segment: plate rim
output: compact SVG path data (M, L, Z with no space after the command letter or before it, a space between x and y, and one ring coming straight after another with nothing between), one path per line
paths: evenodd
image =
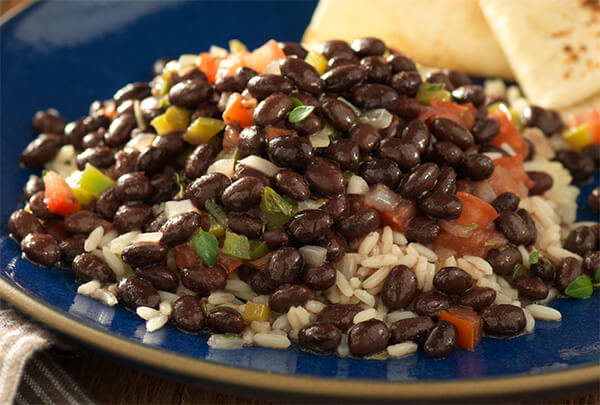
M19 310L43 324L93 348L153 369L199 380L211 381L225 385L234 385L249 390L285 394L353 399L364 398L386 400L454 400L458 399L507 396L565 389L591 384L600 380L600 367L594 365L570 367L566 370L530 375L519 375L504 377L487 377L469 380L402 382L370 381L277 374L214 363L135 342L89 325L70 317L64 310L52 306L20 287L13 281L0 274L0 295Z

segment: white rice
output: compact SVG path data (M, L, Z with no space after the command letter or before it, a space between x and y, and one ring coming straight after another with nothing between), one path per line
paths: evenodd
M146 329L148 332L152 332L157 330L163 327L167 322L169 318L162 314L160 314L146 321Z
M388 346L387 351L390 357L397 358L403 357L417 352L418 348L417 344L413 342L405 342L397 344Z
M314 314L318 314L319 313L325 308L325 304L319 301L313 300L308 300L304 306L308 311Z
M269 321L261 321L255 320L250 323L250 328L256 333L265 333L270 331L271 329L271 325Z
M99 247L101 242L104 235L104 229L102 226L98 226L92 231L84 242L84 249L86 252L90 252L94 250Z
M159 305L159 309L160 313L168 317L169 316L171 315L172 311L172 305L170 301L161 301Z
M354 295L361 301L365 304L370 307L374 307L375 305L375 297L366 291L361 289L357 289L355 290L354 291Z
M236 297L232 294L227 292L214 292L209 295L208 300L209 303L215 305L219 305L227 303L231 303L235 298Z
M276 349L284 349L288 348L291 344L290 340L285 336L279 334L273 333L256 333L253 337L253 342L260 346L268 347Z
M385 266L380 268L363 281L362 287L365 289L370 289L375 287L383 283L389 274L392 268L391 266Z
M159 311L153 308L144 306L138 306L136 310L137 315L141 317L141 318L145 320L149 320L159 315L160 313Z
M377 314L377 312L375 308L370 308L359 312L355 315L353 319L353 323L356 324L375 318Z
M348 281L344 275L340 272L336 270L336 285L341 293L345 296L347 297L351 297L353 295L353 291Z
M562 317L561 313L557 310L553 308L542 305L536 304L529 304L526 308L531 314L535 319L543 320L548 321L561 321Z
M399 310L391 312L390 311L387 315L386 320L388 324L391 324L395 322L400 320L418 317L419 316L415 313L411 311Z
M307 325L310 321L310 314L302 307L297 307L293 306L288 310L287 317L288 321L291 327L298 330Z

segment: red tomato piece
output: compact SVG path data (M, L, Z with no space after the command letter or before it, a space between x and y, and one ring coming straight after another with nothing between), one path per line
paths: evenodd
M273 61L285 58L285 55L279 46L277 41L270 39L267 43L256 49L250 54L246 55L244 59L244 65L253 69L259 73L262 73L266 66Z
M266 126L264 129L265 135L267 139L267 141L269 141L277 137L287 135L295 135L296 133L295 131L286 129L284 128L279 128L270 126Z
M245 52L241 52L239 53L231 54L226 58L220 60L216 74L215 80L228 76L235 76L236 70L240 67L244 66L244 62L245 56L249 53Z
M233 93L230 97L224 112L223 113L223 118L226 123L230 125L235 122L242 128L244 128L252 125L253 121L252 112L244 107L242 103L242 96L238 93Z
M586 123L592 135L593 143L600 143L600 110L596 109L591 109L589 112L571 117L568 122L568 127L576 127L582 124Z
M49 171L44 177L43 179L45 187L45 196L44 200L50 212L63 216L66 216L71 213L80 209L80 207L70 187L60 175L53 171Z
M441 249L450 249L456 252L456 257L461 257L465 255L472 255L480 257L485 257L492 245L486 245L486 242L493 243L504 243L502 235L495 231L485 228L476 230L468 237L464 238L455 236L444 230L442 230L439 237L433 245L434 250Z
M204 264L202 260L194 248L188 244L177 245L174 249L177 265L180 270L185 268L203 266Z
M524 157L529 156L529 145L521 135L516 125L508 112L499 108L490 113L490 117L496 120L500 127L499 133L489 144L500 147L501 147L503 143L507 143L516 153Z
M476 110L471 103L461 104L440 100L430 100L430 107L422 107L421 112L417 118L429 124L436 118L446 118L455 121L470 130L474 124L476 115Z
M411 218L415 216L416 212L416 206L414 202L406 200L401 200L399 204L393 209L388 211L380 211L380 216L382 224L390 226L391 228L400 232L404 231L408 222Z
M219 66L221 60L213 56L206 52L200 54L200 60L199 69L206 75L209 82L214 83L216 79L216 76Z
M477 228L485 228L491 224L498 216L498 214L494 207L477 197L473 195L463 192L457 192L456 195L462 202L462 212L460 217L455 220L455 222L461 225L468 226L477 225Z
M230 256L222 253L220 250L217 256L216 263L222 266L226 269L227 273L230 274L233 272L243 264L243 261L239 259Z

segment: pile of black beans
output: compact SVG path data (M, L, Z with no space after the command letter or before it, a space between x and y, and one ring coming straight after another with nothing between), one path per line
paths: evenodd
M209 267L202 263L174 271L165 265L169 249L189 242L200 226L208 230L207 218L193 211L168 220L163 212L154 217L151 205L171 200L188 199L200 210L212 199L226 210L229 230L266 243L269 253L261 259L245 263L238 273L258 294L270 294L270 309L283 314L292 306L306 303L313 291L324 291L335 284L336 273L332 265L348 251L348 242L381 227L379 211L365 207L360 197L345 194L345 173L357 173L370 185L382 184L416 204L417 212L405 232L407 239L428 245L436 241L441 231L438 221L459 218L463 207L455 193L492 176L495 164L484 152L508 153L488 143L500 132L497 122L487 116L487 105L497 100L486 99L483 89L460 72L446 70L428 75L427 82L443 84L457 104L471 103L478 111L472 129L445 118L436 118L428 124L417 118L423 107L415 98L423 81L412 59L390 50L377 38L361 38L350 44L336 39L323 43L319 51L329 62L323 76L304 60L308 52L298 43L279 43L286 56L279 64L280 74L259 74L246 66L212 84L198 68L181 76L172 72L166 104L153 95L153 82L132 82L116 92L112 99L92 102L87 116L68 123L54 110L36 112L32 125L41 134L26 147L20 159L27 168L38 169L55 157L61 145L72 144L76 151L76 166L82 170L88 162L116 181L97 201L64 218L50 213L44 202L44 183L34 175L23 190L30 209L13 212L8 227L28 258L42 265L60 264L71 269L78 282L115 283L115 276L103 258L84 252L84 240L98 226L124 233L135 230L164 233L159 243L136 243L124 249L121 258L135 270L135 275L118 282L119 301L132 310L141 305L157 308L161 299L157 290L176 291L180 282L199 296L183 296L175 302L171 319L182 330L195 333L206 327L217 333L239 333L246 327L241 315L224 307L205 314L202 297L225 287L228 272L219 264ZM413 270L397 265L386 279L381 295L390 310L410 308L420 316L390 325L374 319L353 326L352 317L361 309L355 305L327 305L316 322L303 328L298 335L300 346L318 353L334 353L344 331L348 331L350 354L363 357L383 350L389 344L410 340L419 343L432 358L446 357L456 345L456 330L450 322L436 322L440 310L459 306L471 308L489 335L512 336L521 333L526 323L522 309L509 305L493 305L496 293L493 289L476 287L468 273L458 268L443 268L435 277L436 292L419 292ZM157 138L141 152L123 145L140 134L156 132L149 123L170 105L188 109L192 120L199 117L220 118L228 95L234 91L257 101L252 126L241 129L236 122L228 122L221 137L236 144L239 158L255 155L268 159L283 169L273 177L238 163L232 176L205 172L220 152L218 144L188 145L179 130ZM546 297L549 283L562 290L578 275L595 270L599 266L598 228L579 227L570 234L564 247L585 257L584 265L568 258L555 265L541 258L529 274L515 278L514 284L522 296L534 300ZM497 274L508 277L523 260L516 246L533 244L537 231L529 212L518 208L519 196L505 192L492 203L500 214L494 225L509 243L506 249L491 249L486 257ZM258 208L266 185L297 202L324 198L323 207L298 212L283 227L266 230ZM556 158L568 168L576 181L586 181L598 166L597 149L581 152L559 151ZM525 125L538 127L549 136L564 127L555 111L531 107ZM393 115L390 126L381 129L361 122L349 102L362 111L383 108ZM310 244L327 248L327 261L318 267L305 264L298 248ZM308 138L328 124L339 135L325 148L314 148ZM530 194L541 194L552 186L552 179L547 173L529 172L534 185ZM299 122L290 122L289 115L294 107L294 98L315 110ZM153 74L160 75L168 58L156 61ZM287 134L268 140L267 131L285 130ZM596 190L590 201L597 208L600 193Z

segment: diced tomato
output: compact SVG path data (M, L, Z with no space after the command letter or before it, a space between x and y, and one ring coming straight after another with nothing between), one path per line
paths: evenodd
M480 341L483 335L483 324L480 316L470 308L456 307L451 307L446 310L441 310L439 314L439 321L447 321L453 324L457 330L457 343L459 347L468 350L473 350Z
M220 250L217 256L216 263L219 264L225 268L228 274L230 274L233 272L243 264L243 261L239 259L230 256L222 253L221 254Z
M394 209L387 211L380 211L380 216L382 224L390 226L391 228L400 232L404 231L409 220L415 215L416 211L416 207L414 202L402 199L398 205Z
M529 156L529 145L521 135L516 124L512 119L509 112L502 108L496 108L489 116L498 122L500 129L498 135L489 144L500 147L501 147L503 143L507 143L516 153L524 157Z
M296 133L295 131L286 129L284 128L279 128L270 126L266 126L264 129L265 135L267 139L267 141L269 141L280 136L289 135L295 135Z
M261 73L269 63L275 60L281 59L285 57L285 55L279 46L277 41L271 39L266 43L252 52L252 53L245 56L244 61L244 66L251 68L259 73Z
M49 171L44 177L43 179L45 187L45 196L44 201L47 206L49 211L62 216L66 216L71 213L80 209L79 205L70 186L67 183L63 177L53 171Z
M102 108L101 111L101 115L105 115L106 116L112 121L114 118L116 114L116 109L114 104L110 103L109 104Z
M457 192L456 195L462 202L462 209L461 216L454 221L457 223L464 226L471 226L475 224L477 225L477 229L481 228L485 228L491 224L498 216L498 214L494 207L477 197L473 195L463 192Z
M472 255L481 257L485 257L491 246L486 244L486 242L495 243L502 243L503 239L502 235L495 231L485 228L476 230L468 237L464 238L455 236L444 230L442 230L439 237L433 245L434 250L441 249L449 249L455 251L458 258L464 255Z
M244 61L246 56L249 52L238 52L240 53L231 54L226 58L220 60L216 74L216 80L228 76L234 76L238 68L244 66Z
M446 118L455 121L470 130L474 124L476 115L476 111L471 103L461 104L440 100L430 100L430 107L422 107L421 112L417 118L429 124L436 118Z
M495 167L493 174L487 181L498 195L505 192L511 192L516 194L523 198L527 197L529 188L533 187L533 183L526 173L523 166L523 158L519 155L508 157L503 157L494 159Z
M237 93L233 93L230 97L224 112L223 113L223 117L224 121L228 124L237 123L241 128L245 128L252 125L253 122L252 113L250 110L245 108L242 103L242 98L241 94Z
M592 143L600 143L600 110L596 109L591 109L589 112L571 117L568 122L568 127L576 127L582 124L586 123L592 135Z
M188 244L177 245L174 249L177 265L179 269L182 269L192 267L205 266L202 260L194 248Z
M200 60L199 69L204 72L207 78L210 83L214 83L216 79L216 76L219 66L221 60L213 56L206 52L200 54Z

